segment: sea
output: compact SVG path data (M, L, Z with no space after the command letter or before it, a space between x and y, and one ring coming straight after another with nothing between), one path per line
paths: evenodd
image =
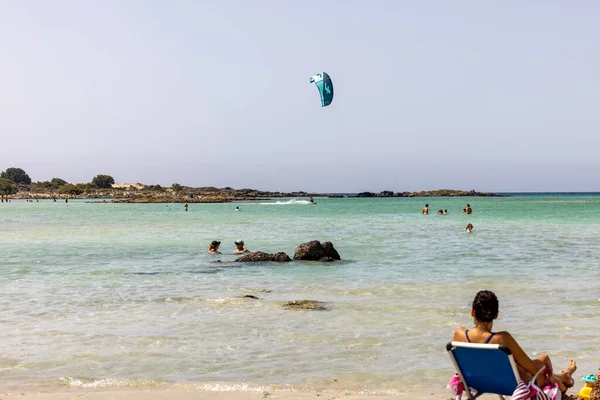
M543 194L512 194L500 197L420 198L315 198L317 205L300 198L216 204L190 204L186 213L182 204L117 204L82 200L29 202L18 200L0 204L0 387L139 388L177 387L213 390L313 390L339 388L367 393L442 392L454 371L445 348L457 326L472 327L471 303L478 290L493 290L500 300L500 312L493 329L510 331L531 358L547 352L558 371L572 359L577 361L576 382L600 366L600 194L547 193ZM312 240L331 241L343 259L337 262L237 263L232 253L239 238L250 251L285 252L292 257L298 244ZM325 311L288 309L286 303L301 300L324 302ZM221 240L221 256L206 253L212 240ZM430 215L421 215L424 204L429 203ZM468 202L474 213L461 213ZM464 229L469 222L475 227L469 235ZM448 215L436 215L437 209L448 209Z

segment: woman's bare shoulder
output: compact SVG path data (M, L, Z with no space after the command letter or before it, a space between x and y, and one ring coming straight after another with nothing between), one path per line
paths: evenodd
M465 335L466 337L465 333L467 329L464 327L459 327L455 330L452 341L464 341Z
M494 333L494 337L491 342L497 344L503 344L508 345L515 342L514 338L512 336L509 332L505 331L501 331Z

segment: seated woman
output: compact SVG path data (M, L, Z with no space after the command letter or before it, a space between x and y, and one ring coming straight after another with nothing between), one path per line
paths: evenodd
M551 382L555 382L563 393L575 384L572 375L576 369L575 361L571 360L566 369L557 374L553 374L553 367L548 355L542 354L536 359L531 359L519 345L510 333L504 331L498 332L492 332L493 322L498 316L499 303L495 293L485 290L477 293L473 302L471 313L474 323L474 328L470 329L463 327L456 328L452 341L475 343L486 343L504 345L510 349L518 368L519 373L524 382L530 381L535 374L545 365L546 369L538 375L536 383L538 387L542 388Z
M223 254L217 250L219 247L221 243L222 242L214 240L216 241L212 241L210 245L209 244L208 253L211 254Z

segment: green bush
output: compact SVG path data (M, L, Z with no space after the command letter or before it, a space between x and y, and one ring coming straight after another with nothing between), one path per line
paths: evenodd
M9 168L0 174L0 178L10 179L13 183L20 184L28 185L31 183L31 179L28 175L24 170L20 168L16 168L12 167L13 168Z

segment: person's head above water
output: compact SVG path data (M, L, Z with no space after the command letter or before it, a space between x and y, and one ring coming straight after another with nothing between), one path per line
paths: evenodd
M241 239L240 239L236 241L235 242L236 245L240 245L242 246L244 245L244 241Z
M498 299L494 293L490 291L486 290L482 290L477 293L473 301L472 309L471 314L477 322L487 323L491 322L498 317L499 305Z
M222 242L214 240L216 241L212 241L210 246L215 249L220 246L221 243Z
M473 226L470 222L466 227L466 231L469 232L471 232L473 230Z

